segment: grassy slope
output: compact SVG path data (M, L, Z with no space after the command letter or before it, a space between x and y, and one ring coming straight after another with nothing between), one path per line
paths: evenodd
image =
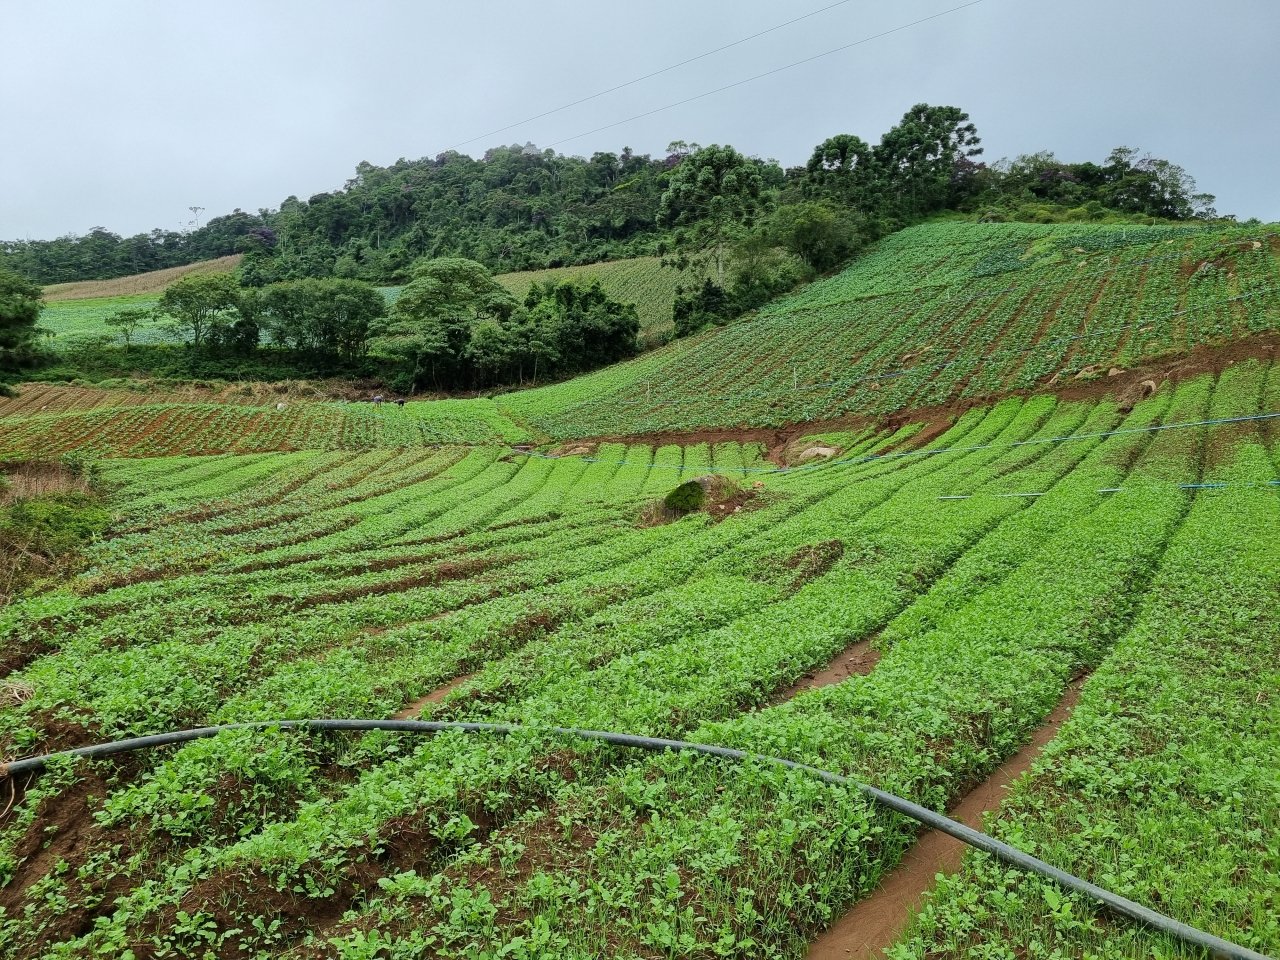
M150 309L156 305L163 290L174 281L189 275L230 272L238 266L242 255L236 254L193 264L104 281L88 281L51 285L44 288L45 306L38 325L54 334L54 348L80 340L97 337L107 337L118 342L118 333L103 323L106 318L124 309ZM174 342L175 338L156 325L150 325L139 331L134 340L138 343Z
M183 276L195 273L222 272L236 268L239 254L196 264L107 281L89 281L45 287L46 306L39 323L56 335L55 345L94 336L117 336L102 320L124 308L153 308L165 286ZM658 259L647 257L587 265L498 275L497 281L522 299L532 283L566 279L599 280L607 294L622 302L635 304L639 313L642 341L653 342L672 333L671 315L679 273L661 268ZM168 342L174 339L158 328L147 328L137 340L144 343ZM394 302L401 288L395 287L379 288L389 303Z
M637 359L563 384L509 396L502 404L525 421L554 435L583 436L736 425L768 426L851 413L883 413L1104 374L1113 365L1125 367L1168 353L1280 326L1280 243L1273 228L1220 228L938 223L897 232L838 276L811 285L744 321L675 343Z

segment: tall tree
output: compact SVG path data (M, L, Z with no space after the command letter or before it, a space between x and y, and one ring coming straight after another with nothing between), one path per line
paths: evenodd
M829 138L816 146L805 167L803 192L809 197L833 200L848 206L862 206L868 202L867 195L874 185L874 160L872 148L860 138L851 134L840 134Z
M37 321L43 306L41 288L13 272L0 268L0 374L12 373L33 358Z
M412 278L392 307L386 319L377 324L374 330L373 345L379 350L404 358L409 364L414 385L421 385L428 377L437 388L462 371L473 324L481 320L507 321L519 305L508 291L496 282L482 264L465 258L436 258L422 261L413 267Z
M193 347L199 348L225 336L237 320L241 319L239 308L241 300L240 288L232 274L193 274L178 279L164 291L157 306L157 312L170 318L170 325L178 334L187 338Z
M765 204L766 164L755 158L748 158L730 146L712 145L682 158L672 173L668 186L660 199L658 219L664 225L684 228L682 238L684 249L709 257L717 277L722 283L726 272L728 246L742 229L750 226Z
M963 190L972 165L969 159L983 153L975 126L969 119L969 115L957 107L920 103L908 110L899 123L885 134L873 151L877 171L883 179L878 188L888 201L887 213L903 220L943 209L952 203Z

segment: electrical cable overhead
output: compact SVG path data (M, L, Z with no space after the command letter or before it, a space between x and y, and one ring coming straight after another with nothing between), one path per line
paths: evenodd
M662 68L543 112L464 140L446 148L446 152L477 141L555 114L671 71L748 42L851 2L851 0L838 0L836 2L713 49Z
M905 30L979 4L985 0L971 0L965 3L884 31L781 66L651 110L546 144L546 148L550 148L693 102L794 68Z

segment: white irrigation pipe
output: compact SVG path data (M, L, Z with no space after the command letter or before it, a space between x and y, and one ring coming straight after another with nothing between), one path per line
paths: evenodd
M520 725L468 722L336 719L301 720L229 724L129 739L13 761L0 767L0 778L42 770L52 761L69 758L96 758L212 737L224 731L245 730L272 731L296 729L354 731L384 730L412 733L453 731L506 735L526 733L578 738L656 752L672 751L696 753L738 762L751 761L797 770L830 784L853 788L872 801L931 828L947 834L1014 867L1048 879L1064 889L1084 895L1119 914L1210 953L1231 960L1272 960L1263 954L1195 928L1061 870L1010 845L923 806L852 779L810 765L721 746L611 732L561 727L524 727Z

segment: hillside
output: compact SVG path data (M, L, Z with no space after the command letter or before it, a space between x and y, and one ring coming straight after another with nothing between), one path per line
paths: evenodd
M768 426L849 415L878 415L1108 377L1112 370L1280 328L1280 239L1274 227L1109 226L933 223L893 234L843 272L768 306L750 319L683 340L632 361L563 384L503 397L501 405L515 416L556 437L605 436L729 426Z
M672 311L681 274L673 269L661 267L659 257L640 257L631 259L601 262L587 265L510 273L499 275L495 279L522 300L531 284L569 280L587 282L598 280L607 295L617 301L636 305L641 324L641 340L650 343L673 332Z
M688 754L643 755L545 729L566 726L717 744L822 767L955 817L1119 894L1254 950L1277 953L1280 858L1261 840L1280 815L1276 596L1280 596L1280 240L1272 228L932 223L891 236L843 271L737 322L582 378L526 392L391 405L338 401L303 383L116 389L29 384L0 401L0 461L83 472L111 525L44 581L0 609L0 797L0 934L4 957L416 958L420 956L870 958L891 947L895 959L1189 956L1169 938L970 851L936 852L938 838L856 790L755 763L736 768ZM123 738L229 722L270 727L11 778L8 761ZM533 724L513 735L274 729L278 721L322 717ZM684 515L665 499L693 480L705 502ZM26 514L55 519L64 501L40 498Z
M1219 422L1280 409L1280 365L1251 361L1159 390L1127 412L1109 400L1010 399L915 429L870 428L844 439L834 459L780 472L753 442L605 444L557 456L524 456L467 415L483 401L414 404L404 410L322 404L244 410L231 405L93 408L103 392L47 393L0 412L0 448L95 453L116 521L67 584L15 601L0 618L0 758L209 723L313 717L393 717L572 725L724 744L820 764L941 810L995 788L984 782L1031 737L1060 733L989 830L1185 921L1274 954L1280 934L1256 909L1280 895L1274 852L1258 845L1276 816L1278 714L1261 706L1276 688L1280 446L1267 422ZM627 957L683 956L803 956L834 925L911 855L915 826L855 793L788 772L623 751L544 736L241 732L15 782L12 810L0 822L0 942L14 960L56 955L409 958L447 943L454 954L536 956ZM1172 956L1176 948L1151 931L973 856L898 947L900 957L1013 956L1032 939L1041 955ZM737 508L663 524L641 523L646 503L710 469L738 480Z
M51 345L56 350L75 341L98 337L117 338L117 333L103 322L107 318L124 309L151 309L158 303L160 294L175 281L187 275L230 272L238 266L242 255L237 254L210 260L108 280L81 281L44 287L45 307L40 316L39 326L55 335ZM139 331L135 343L175 342L176 338L164 329L152 324Z
M107 280L93 280L49 285L44 288L44 300L49 303L64 301L98 299L160 293L173 282L187 275L230 272L238 266L243 255L234 254L219 258Z

